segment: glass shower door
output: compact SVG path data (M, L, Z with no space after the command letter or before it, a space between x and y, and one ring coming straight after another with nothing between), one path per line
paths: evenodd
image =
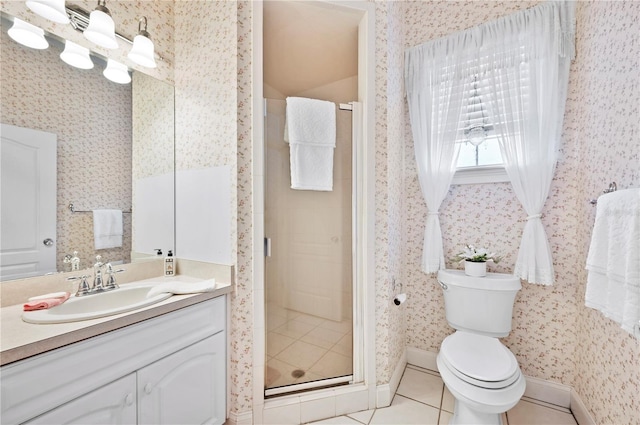
M284 141L285 100L266 99L265 136L265 234L268 240L270 255L265 258L265 280L267 333L266 338L267 354L265 380L266 396L349 381L353 372L353 328L352 171L351 112L337 110L337 141L334 155L333 190L327 192L290 189L289 145Z

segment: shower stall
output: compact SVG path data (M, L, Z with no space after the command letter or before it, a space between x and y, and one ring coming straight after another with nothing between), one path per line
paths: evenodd
M354 161L356 147L353 130L358 128L358 103L336 104L336 121L337 133L333 167L333 191L291 190L289 145L284 141L285 100L265 99L265 204L265 256L266 344L265 396L351 382L354 378L354 256L356 192L354 188Z

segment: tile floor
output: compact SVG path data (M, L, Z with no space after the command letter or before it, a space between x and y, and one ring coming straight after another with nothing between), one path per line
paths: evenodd
M406 368L392 403L389 407L365 411L315 422L312 424L357 425L393 424L398 425L410 424L431 425L448 424L452 414L454 403L453 397L445 387L438 373L409 365ZM502 422L506 425L578 425L568 409L524 398L512 409L504 414Z
M266 311L267 333L266 340L267 354L266 387L271 388L329 378L352 374L352 342L353 336L351 318L340 322L329 320L283 308L275 304L268 303ZM304 376L295 376L302 370Z

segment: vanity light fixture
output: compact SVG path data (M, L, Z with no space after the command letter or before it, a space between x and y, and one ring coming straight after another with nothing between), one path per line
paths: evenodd
M90 14L89 23L84 32L85 39L86 38L99 46L109 49L114 49L118 47L118 44L115 37L115 24L111 16L110 12L106 7L106 0L98 0L98 6Z
M90 57L90 53L89 49L68 40L65 43L64 51L60 54L60 58L66 63L77 68L82 69L92 69L94 66L93 62Z
M66 12L65 5L65 0L27 0L26 5L28 8L38 15L54 22L62 24L68 24L70 20Z
M103 73L104 76L111 81L121 84L127 84L131 82L131 77L129 74L127 66L111 59L107 59L107 65Z
M47 49L49 45L44 36L44 30L36 26L15 17L12 27L8 31L8 35L15 41L25 46L36 49Z
M157 67L154 56L154 45L147 30L147 18L143 16L139 21L138 30L138 35L136 35L133 41L133 45L131 50L128 54L128 58L137 64L149 68L155 68ZM144 28L142 27L144 23Z

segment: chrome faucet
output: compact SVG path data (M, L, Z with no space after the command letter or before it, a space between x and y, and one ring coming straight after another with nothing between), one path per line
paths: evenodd
M90 276L86 275L80 276L70 277L66 280L76 280L81 279L78 289L75 295L77 297L101 293L120 288L116 282L115 273L124 272L124 269L114 270L110 263L103 263L100 255L96 255L96 262L93 267L94 271L93 282L91 286L87 280ZM105 269L106 281L106 285L104 282L105 278L103 278L103 268Z

